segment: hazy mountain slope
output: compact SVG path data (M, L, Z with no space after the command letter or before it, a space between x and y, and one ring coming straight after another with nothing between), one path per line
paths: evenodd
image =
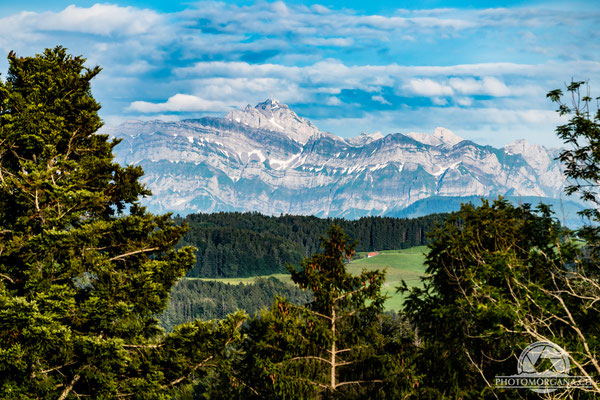
M479 196L453 197L432 196L416 202L405 208L387 211L384 216L403 218L414 218L427 215L434 213L446 213L458 211L463 203L470 203L476 206L481 204L482 197ZM556 214L556 218L563 224L569 227L574 228L582 226L584 222L577 213L583 210L584 206L579 203L572 200L558 199L544 197L522 196L507 196L506 199L514 205L529 204L534 208L541 203L551 206ZM492 201L498 198L495 196L489 196L485 198Z

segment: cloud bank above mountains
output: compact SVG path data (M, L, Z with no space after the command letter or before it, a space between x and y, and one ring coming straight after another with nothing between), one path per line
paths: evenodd
M104 69L93 88L103 106L102 117L110 124L129 119L178 119L220 114L273 97L292 106L301 115L315 122L320 128L348 138L363 131L402 132L416 131L429 132L436 126L446 126L467 139L498 146L519 138L546 145L560 145L553 132L559 119L544 94L572 78L590 80L593 89L600 87L600 35L595 27L600 21L600 9L576 4L565 6L520 2L519 6L479 9L459 7L409 10L388 8L384 11L368 10L349 3L344 7L308 6L287 2L201 2L166 10L159 5L129 1L129 5L78 3L84 5L22 6L23 10L6 9L0 19L0 50L5 54L14 49L19 55L31 55L58 43L88 58L90 65L100 64ZM4 57L0 63L1 71L7 71Z

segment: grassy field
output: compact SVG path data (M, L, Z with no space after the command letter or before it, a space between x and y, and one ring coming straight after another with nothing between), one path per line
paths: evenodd
M356 275L364 269L370 270L375 269L386 270L386 280L384 290L389 297L385 305L387 310L397 310L401 308L403 298L401 294L396 293L396 287L400 285L401 280L405 280L408 286L421 286L420 276L424 275L424 265L425 253L429 250L425 245L402 250L395 250L383 251L377 256L355 260L350 263L349 270Z
M390 297L386 302L386 309L391 310L396 310L400 309L403 300L402 295L396 293L396 288L404 278L409 286L421 286L419 278L424 272L424 268L423 264L427 247L425 246L409 248L410 249L382 251L379 255L369 258L358 259L351 262L348 268L354 274L358 274L364 269L370 270L377 269L386 270L386 280L384 288L385 293ZM247 278L224 278L220 279L200 278L187 278L189 279L214 280L235 285L241 283L252 283L259 277L249 277ZM274 274L261 277L274 277L288 283L293 284L288 274ZM361 254L366 256L366 252Z
M252 277L240 278L185 278L188 279L195 280L212 281L216 281L229 284L236 285L240 283L248 284L249 283L253 283L256 279L261 278L268 278L273 277L278 279L284 282L289 284L293 284L293 283L289 274L280 273L282 274L277 274L257 276Z

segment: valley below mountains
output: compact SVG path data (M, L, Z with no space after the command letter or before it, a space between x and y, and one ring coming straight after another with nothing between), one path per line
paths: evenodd
M450 204L461 204L457 199L476 196L485 197L507 196L513 201L545 199L554 204L563 193L565 182L560 163L554 159L560 151L519 140L500 148L485 146L460 138L448 129L438 128L431 134L423 133L363 134L353 138L344 138L320 130L311 122L299 116L286 105L274 100L268 100L255 106L233 111L222 118L209 117L175 122L155 121L130 121L117 126L103 127L102 132L123 140L115 149L116 160L123 164L141 165L146 173L141 179L154 194L143 202L154 212L172 212L184 215L190 213L228 211L257 211L268 215L293 214L353 218L369 215L416 216L438 211L426 205L440 203L439 199L448 199ZM572 208L577 208L572 201L564 201ZM412 208L419 212L405 213Z

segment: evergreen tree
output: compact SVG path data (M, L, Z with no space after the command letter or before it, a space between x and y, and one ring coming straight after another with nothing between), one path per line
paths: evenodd
M538 395L512 390L498 392L491 383L494 377L515 371L520 350L535 341L552 341L568 351L573 375L589 378L590 385L585 390L573 389L557 391L557 398L595 398L600 394L598 352L600 339L600 279L598 258L600 247L600 214L598 210L600 179L600 111L590 109L592 99L589 93L580 93L585 82L572 82L566 87L572 104L564 103L562 90L551 91L547 96L559 105L558 113L571 116L571 120L557 128L557 134L569 147L558 156L565 166L565 174L569 177L566 194L577 194L592 206L581 214L589 218L590 224L577 232L583 241L573 242L573 232L560 227L549 208L541 205L534 212L529 206L513 207L501 199L492 204L485 202L478 208L463 204L460 211L448 219L443 227L432 232L431 250L426 258L427 272L423 288L401 289L409 293L404 309L423 340L416 361L416 369L424 374L419 396L462 398L519 398Z
M556 245L561 239L561 231L547 208L541 205L537 213L526 206L516 208L500 198L492 204L485 200L479 208L466 204L441 227L432 233L431 249L426 258L427 274L423 281L423 288L402 288L408 295L403 309L423 340L416 366L423 377L421 395L435 393L434 397L444 395L454 398L485 398L494 396L489 384L495 377L515 370L518 351L532 342L519 320L519 313L527 314L533 303L540 302L549 309L554 306L537 286L548 287L550 279L548 272L552 263L558 264L569 257L567 250L570 246L564 245L562 254L556 251ZM518 283L526 280L531 290L527 298ZM519 394L512 390L507 396Z
M91 95L90 82L101 69L84 67L85 58L69 56L64 48L58 47L33 57L19 57L10 53L7 80L0 82L0 397L4 399L45 398L51 399L98 398L158 398L201 368L235 335L241 315L220 323L191 323L178 328L167 337L162 334L155 317L166 305L170 288L194 262L192 248L173 249L187 228L173 224L168 215L155 217L138 204L138 197L151 195L137 180L143 173L140 167L122 167L113 161L112 150L118 142L95 132L102 126L98 113L100 106Z
M253 319L245 331L246 337L241 348L243 355L234 365L228 378L231 384L225 392L211 392L212 397L285 399L316 398L386 398L386 394L404 392L413 382L412 373L407 373L406 364L403 364L401 350L406 344L406 336L396 337L389 321L383 317L382 310L385 297L380 293L385 274L380 271L364 271L356 277L346 270L346 262L353 256L355 246L339 226L332 225L328 232L328 237L322 239L323 252L303 260L299 269L289 266L293 281L301 288L312 291L314 300L305 306L293 304L281 297L277 298L270 310L264 310L259 317Z

